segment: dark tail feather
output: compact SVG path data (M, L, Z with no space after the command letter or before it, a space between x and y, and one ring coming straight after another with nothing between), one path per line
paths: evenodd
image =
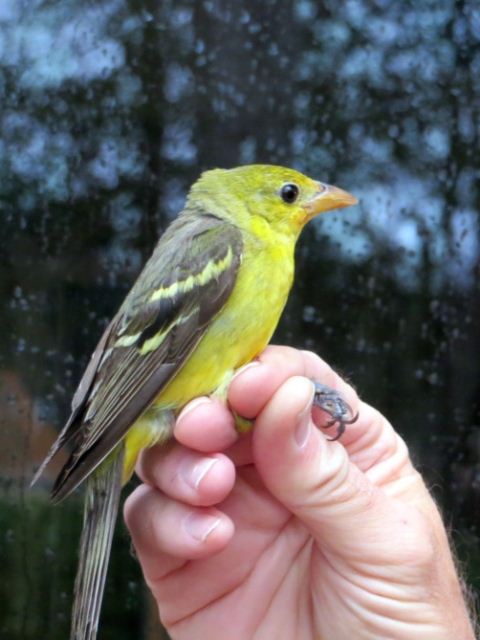
M96 640L98 625L114 529L119 506L123 461L123 443L108 458L87 480L84 515L84 521L80 544L79 563L75 583L71 633L70 640Z

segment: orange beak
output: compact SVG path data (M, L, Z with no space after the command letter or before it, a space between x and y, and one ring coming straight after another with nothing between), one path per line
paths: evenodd
M319 191L309 202L304 205L304 208L307 213L309 219L310 219L321 213L335 209L343 208L349 206L357 204L358 202L357 198L349 193L341 189L334 186L318 182L319 187Z

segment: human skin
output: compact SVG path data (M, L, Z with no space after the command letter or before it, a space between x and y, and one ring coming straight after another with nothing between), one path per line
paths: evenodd
M442 520L420 474L413 467L405 443L378 411L361 401L353 389L315 354L284 347L268 346L256 363L241 370L229 386L230 409L256 422L250 435L238 437L231 412L216 399L200 398L187 405L175 423L175 444L166 449L158 446L144 452L136 469L143 482L126 501L124 513L146 580L158 604L162 622L174 640L209 639L228 640L339 640L364 639L471 640L474 634ZM328 441L327 418L319 409L312 410L313 378L338 390L360 417L337 442Z

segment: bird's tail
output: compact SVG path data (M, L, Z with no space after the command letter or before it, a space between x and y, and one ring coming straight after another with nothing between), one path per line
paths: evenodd
M100 613L113 535L119 504L124 453L123 444L118 446L100 467L93 472L87 480L84 513L84 521L80 544L79 561L75 583L71 633L70 640L96 640Z

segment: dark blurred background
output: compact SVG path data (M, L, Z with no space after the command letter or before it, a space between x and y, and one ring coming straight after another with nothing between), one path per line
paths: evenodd
M311 223L299 244L297 282L275 340L315 350L354 382L363 398L385 413L408 442L414 458L443 510L471 586L480 591L480 301L479 270L480 6L477 0L320 0L204 0L85 0L0 0L0 414L0 636L9 640L67 637L82 506L80 495L53 509L47 502L48 476L34 492L28 489L30 477L65 419L74 388L103 329L131 285L165 225L182 206L187 188L203 169L255 162L282 163L352 191L360 198L360 205ZM159 638L154 608L146 595L123 523L119 524L108 584L101 639Z

